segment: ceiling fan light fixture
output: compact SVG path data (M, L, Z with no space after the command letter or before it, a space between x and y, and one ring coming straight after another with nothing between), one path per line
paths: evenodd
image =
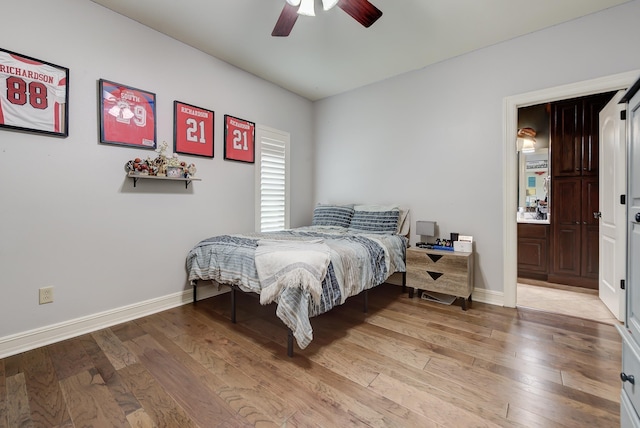
M367 29L374 23L382 16L382 12L367 0L322 0L322 7L326 12L336 6ZM285 37L289 36L299 15L315 16L315 3L321 0L286 0L271 35L274 37Z
M323 8L326 11L330 10L332 8L337 4L339 0L322 0Z
M308 16L315 16L314 4L315 0L301 0L300 2L300 6L298 10L298 14Z

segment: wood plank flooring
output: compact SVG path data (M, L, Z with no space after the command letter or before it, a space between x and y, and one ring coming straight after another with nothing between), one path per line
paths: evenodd
M363 296L352 297L346 304L312 320L315 338L305 351L295 347L293 359L286 356L286 330L274 313L275 306L262 307L254 297L238 295L238 324L230 324L229 295L218 296L0 360L0 427L316 427L619 427L621 342L613 325L523 309L510 309L474 302L466 313L457 305L447 306L402 295L400 287L385 284L369 292L369 312L362 313Z

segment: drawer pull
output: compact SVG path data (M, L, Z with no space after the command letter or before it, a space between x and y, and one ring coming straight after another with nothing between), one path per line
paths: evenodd
M442 255L432 254L427 254L427 255L432 261L434 263L438 262L443 256Z
M435 281L441 277L445 274L438 272L426 271L429 276Z
M633 375L628 375L623 372L620 375L620 377L623 382L627 382L627 381L632 384L635 384L635 379Z

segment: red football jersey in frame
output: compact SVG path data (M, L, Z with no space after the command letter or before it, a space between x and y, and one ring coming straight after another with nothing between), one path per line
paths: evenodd
M174 101L174 152L178 153L208 157L214 157L214 112L203 108L198 107L178 101Z
M101 142L137 146L144 148L154 149L156 145L155 100L155 94L104 80L100 80L101 104Z
M225 132L224 159L250 163L254 163L255 147L255 123L229 115L225 115Z

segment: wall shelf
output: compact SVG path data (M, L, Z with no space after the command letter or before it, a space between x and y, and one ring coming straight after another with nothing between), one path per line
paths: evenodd
M171 181L181 181L185 182L185 190L188 186L192 181L201 181L201 179L191 177L187 178L181 177L176 177L156 176L136 174L129 172L127 175L128 177L133 179L133 187L136 187L138 179L168 180Z

